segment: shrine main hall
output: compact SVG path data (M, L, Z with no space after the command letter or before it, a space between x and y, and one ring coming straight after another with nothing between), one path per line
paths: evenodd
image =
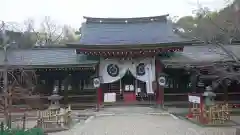
M161 16L157 16L133 18L100 18L84 17L85 21L81 27L81 38L79 42L75 43L69 43L64 46L53 47L49 46L37 47L29 49L9 49L7 56L9 69L17 69L20 67L26 69L31 69L35 71L38 79L37 87L42 95L50 95L55 87L57 88L60 95L65 96L62 102L73 103L84 103L109 102L113 103L118 102L128 103L132 102L153 101L159 104L164 102L179 101L188 101L188 93L194 92L203 93L205 87L209 85L208 81L204 81L200 79L193 81L192 77L194 74L185 67L192 67L215 62L223 62L233 61L232 57L227 54L221 47L213 44L207 45L202 42L191 39L187 39L178 34L172 23L168 21L166 14ZM240 94L234 88L238 84L233 84L228 93L231 100L238 100L235 96ZM225 46L239 56L240 54L237 50L240 50L239 46L234 44L230 44ZM0 66L4 69L4 50L0 50ZM223 90L216 90L217 100L222 100L223 96Z

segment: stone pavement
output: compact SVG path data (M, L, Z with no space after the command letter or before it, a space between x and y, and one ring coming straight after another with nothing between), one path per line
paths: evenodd
M93 116L84 123L80 123L75 126L71 130L57 133L52 133L48 135L235 135L235 128L203 128L183 120L178 119L178 118L164 112L150 108L144 107L119 107L117 108L107 108L99 112L98 116L93 117ZM112 115L104 115L103 116L104 112Z
M146 114L153 114L166 113L168 112L158 109L156 109L148 107L136 107L130 106L132 107L111 107L103 108L98 112L94 111L94 109L80 110L74 110L73 113L75 115L87 115L92 116L92 115L96 116L109 115L107 116L111 115L122 114L128 113L126 114L132 113L137 114L135 113Z

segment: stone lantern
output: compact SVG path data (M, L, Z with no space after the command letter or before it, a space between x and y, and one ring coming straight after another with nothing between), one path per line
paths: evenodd
M205 88L205 92L203 93L204 101L205 106L207 107L211 106L215 104L215 99L213 99L217 96L216 95L213 91L212 93L212 87L208 86Z
M48 97L49 102L50 100L50 105L48 109L52 112L56 112L56 113L60 110L60 106L59 101L64 97L59 95L58 94L58 88L56 87L54 87L53 94L52 95Z

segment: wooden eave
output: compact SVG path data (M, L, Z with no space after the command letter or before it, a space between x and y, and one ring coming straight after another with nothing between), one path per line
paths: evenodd
M120 44L122 45L114 44L110 45L98 44L94 45L74 43L68 43L67 46L71 47L69 48L74 48L90 50L115 50L130 49L128 48L135 49L154 49L161 48L178 47L183 47L188 45L199 44L198 42L189 41L187 42L176 42L164 43L148 44Z
M18 68L27 69L34 69L39 68L37 69L43 68L41 69L48 68L92 68L92 67L94 68L98 63L98 62L96 63L80 64L63 64L59 65L61 64L57 65L8 65L8 69L20 69ZM2 69L6 67L4 65L0 65L1 70Z
M230 60L226 61L222 61L208 62L168 62L166 61L161 63L166 67L164 68L202 68L214 65L214 64L223 63L223 62L226 63L233 63L236 61Z

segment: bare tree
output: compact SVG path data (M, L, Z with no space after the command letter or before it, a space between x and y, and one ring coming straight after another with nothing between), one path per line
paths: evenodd
M63 30L62 28L63 33L61 43L65 44L65 43L78 41L80 37L81 36L77 36L75 31L77 31L71 27L67 25L64 25Z
M34 70L29 70L31 69L26 70L26 67L14 66L13 68L8 62L8 52L9 52L11 48L10 49L11 44L8 44L8 39L6 34L5 27L6 26L4 22L2 22L1 27L2 27L1 32L1 37L3 41L2 43L2 47L4 51L4 63L3 67L0 71L0 79L4 81L3 82L2 91L0 97L0 111L4 112L5 120L6 123L8 127L11 127L11 117L10 117L12 106L13 101L18 100L21 98L24 99L34 93L33 91L35 88L36 83L37 85L37 78Z
M52 19L51 21L51 18L47 16L48 17L45 17L43 22L41 24L40 32L38 34L38 42L39 40L42 45L51 45L58 44L62 38L63 34L63 32L62 27L58 26Z
M6 28L13 33L17 33L16 32L20 33L17 37L19 40L17 41L18 47L23 48L30 48L34 46L40 46L57 45L63 43L76 41L80 38L76 36L75 31L74 29L67 25L64 25L63 27L59 25L49 17L47 15L40 24L36 24L34 20L30 18L26 20L25 20L23 25L21 25L17 23L10 22L6 23L5 28ZM13 38L11 39L16 39L16 37L12 37L13 34L8 36ZM1 44L1 40L0 38L0 42Z
M8 88L4 88L5 90L0 96L0 111L4 113L5 117L5 120L8 127L11 127L11 114L13 102L17 102L21 100L19 99L23 99L25 100L29 98L34 92L36 83L37 83L37 79L34 70L28 70L19 69L19 68L14 70L14 69L6 71L1 71L0 74L0 78L4 78L4 76L6 73L8 77L7 84L4 86ZM34 100L37 101L37 99ZM27 104L29 103L27 102L26 102ZM5 83L7 82L2 82Z
M217 90L220 86L224 89L225 95L225 99L227 102L227 87L234 81L240 82L240 65L239 58L231 51L224 46L224 44L228 44L230 40L234 39L235 40L240 40L240 24L239 26L240 18L240 14L239 9L235 7L236 1L234 3L229 5L225 8L219 12L210 12L208 9L198 5L198 9L195 11L196 17L186 17L181 20L181 23L186 24L191 27L185 27L190 29L185 29L189 33L186 33L190 38L194 39L198 39L207 43L214 44L223 50L224 54L219 55L226 55L234 61L227 62L219 61L206 65L198 65L191 67L198 75L204 79L211 79L213 88ZM192 21L189 23L188 21Z
M226 7L219 11L212 12L207 9L209 8L204 7L199 3L198 2L198 7L195 11L196 17L194 18L199 27L195 29L192 29L193 33L189 34L190 35L196 33L204 33L204 34L199 36L203 36L207 37L208 41L214 42L229 43L229 40L240 40L240 6L239 8L240 1L238 0L230 1L232 2L226 2Z
M11 23L8 23L9 29L13 29L12 30L21 32L21 38L18 42L20 48L30 48L34 46L38 46L51 45L59 44L60 42L63 38L63 28L59 25L58 25L49 17L45 17L43 21L38 25L36 24L34 20L30 18L24 21L24 26Z

